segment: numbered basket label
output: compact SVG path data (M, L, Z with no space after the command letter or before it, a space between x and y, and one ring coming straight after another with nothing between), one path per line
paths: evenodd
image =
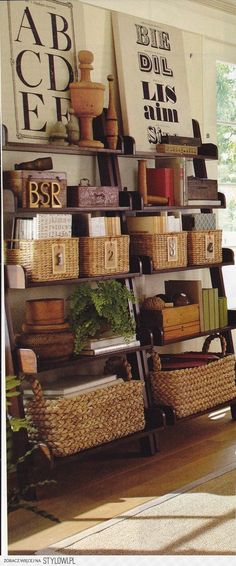
M205 255L206 259L208 259L213 260L215 255L215 247L214 234L206 234L205 237Z
M178 241L177 236L168 236L167 239L167 251L168 261L177 261L178 259Z
M117 261L118 257L117 248L117 240L110 240L105 242L105 269L108 270L117 270L118 266Z
M65 244L52 244L52 270L53 274L64 274L66 271L66 259L65 248Z

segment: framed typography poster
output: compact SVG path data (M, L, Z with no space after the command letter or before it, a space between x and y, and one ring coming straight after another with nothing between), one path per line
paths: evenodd
M156 145L160 140L161 134L188 136L193 136L185 62L182 33L179 29L117 12L112 12L112 19L114 40L124 135L132 136L136 143L136 149L141 151L156 150Z
M11 0L2 3L1 10L2 26L2 77L9 77L2 81L2 109L3 123L7 128L9 141L18 141L34 143L39 143L47 141L51 127L58 121L67 123L70 100L69 83L77 79L77 52L84 44L83 5L77 0L47 0L43 1L35 0Z

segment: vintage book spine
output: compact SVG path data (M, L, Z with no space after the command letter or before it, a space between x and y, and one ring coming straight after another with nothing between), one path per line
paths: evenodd
M91 349L84 349L81 351L81 355L91 356L95 356L101 354L105 354L107 353L120 351L124 350L128 348L138 347L140 346L140 342L139 340L135 340L135 341L126 343L125 341L121 344L116 345L112 346L108 346L103 348Z
M214 297L214 293L212 288L209 288L208 291L209 310L209 320L210 330L214 329L216 328L215 321L215 312Z
M209 290L208 288L204 288L202 289L203 307L204 327L205 332L206 331L210 329L210 325L209 308Z
M156 149L157 149L157 153L178 154L183 154L195 157L198 153L198 151L197 147L188 145L168 144L157 144Z
M213 291L214 303L214 310L215 324L215 328L219 328L220 327L219 320L219 310L218 293L218 288L213 288L212 291Z
M161 137L161 143L168 144L180 145L184 145L195 146L200 147L201 143L201 141L199 137L191 137L174 135L166 134L162 134Z

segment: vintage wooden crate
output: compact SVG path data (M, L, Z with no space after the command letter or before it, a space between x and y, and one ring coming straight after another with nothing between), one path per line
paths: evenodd
M143 383L138 380L133 380L110 385L109 387L97 389L91 392L67 398L63 397L51 400L44 398L40 383L35 379L30 382L35 396L33 400L25 400L25 411L27 419L36 431L36 438L46 442L55 456L66 456L133 433L144 429L145 425L143 391ZM35 434L30 427L31 434L35 439Z
M119 207L119 191L118 186L104 186L96 187L80 185L78 186L72 186L68 187L68 206L81 208L98 207Z
M148 256L152 259L153 265L153 269L156 270L168 268L183 267L187 265L187 232L171 232L173 233L155 234L130 234L131 255L144 256Z
M191 176L187 178L187 189L188 199L203 200L213 200L218 198L218 185L217 180L213 180L205 178L199 178Z
M6 247L5 256L7 264L18 264L25 268L27 275L29 281L36 282L41 282L54 280L78 278L79 272L79 238L72 238L63 238L32 240L10 240L6 241Z
M67 178L66 173L62 172L47 171L21 170L14 171L4 171L3 176L3 182L4 188L11 189L17 198L18 204L19 207L36 209L43 208L63 208L67 206Z
M222 263L222 230L209 230L207 231L191 231L187 232L187 249L188 265L196 265L218 263Z
M166 341L196 334L200 332L200 325L199 304L193 304L177 307L167 307L161 310L156 310L153 308L147 309L141 308L141 317L142 323L152 331L158 328L160 331L163 341Z

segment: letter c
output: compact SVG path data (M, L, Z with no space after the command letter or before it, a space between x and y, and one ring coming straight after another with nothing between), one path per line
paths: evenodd
M42 79L36 84L31 84L28 82L26 80L23 75L22 70L22 63L23 55L26 53L33 53L37 57L41 64L40 58L40 54L35 52L31 50L22 50L18 55L16 61L16 69L18 76L23 83L25 85L31 88L34 88L40 85L42 81Z

